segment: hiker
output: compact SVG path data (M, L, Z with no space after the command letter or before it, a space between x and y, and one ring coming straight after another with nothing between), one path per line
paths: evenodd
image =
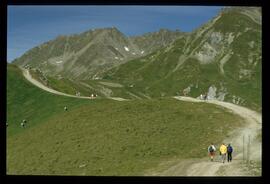
M204 95L204 100L207 100L207 94Z
M227 150L227 158L228 162L231 162L232 160L232 155L233 149L231 145L229 144L228 143Z
M222 144L220 147L220 149L219 149L222 161L224 163L226 159L227 150L227 146L223 143Z
M184 96L186 96L186 91L184 90L182 91Z
M6 127L8 127L8 121L6 124Z
M216 149L213 143L210 143L212 144L208 147L208 151L211 161L213 161L215 154Z
M25 128L26 124L26 120L24 119L21 124L21 127L24 128Z
M203 100L203 96L204 95L200 94L200 100Z
M76 91L76 96L80 96L80 92L78 91Z
M64 110L67 111L67 107L65 105Z

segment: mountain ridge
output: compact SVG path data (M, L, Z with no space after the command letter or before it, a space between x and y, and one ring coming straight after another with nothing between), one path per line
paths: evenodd
M235 103L242 105L260 109L261 103L261 25L252 19L247 13L249 9L245 10L242 8L234 8L221 11L218 15L204 25L194 31L187 36L178 39L168 47L155 52L151 54L126 63L109 71L104 74L105 79L114 80L127 85L131 83L135 86L137 86L136 90L148 96L156 97L161 96L170 96L179 94L183 94L184 91L193 97L197 97L201 94L208 94L209 98L215 98ZM259 12L256 8L249 10ZM242 11L246 12L243 15Z
M261 105L261 26L260 22L261 18L261 13L260 8L233 7L223 9L212 19L197 29L189 33L184 33L179 31L175 34L165 29L161 29L156 33L147 33L138 37L122 37L120 32L115 27L107 30L97 29L98 33L102 32L103 36L98 38L89 36L92 34L95 36L94 31L84 32L85 37L81 40L77 40L71 37L69 39L73 39L78 46L83 42L89 44L87 49L84 44L84 50L76 47L71 47L76 51L78 50L76 59L76 54L66 56L73 58L69 63L69 71L64 76L74 78L90 86L93 84L100 90L107 90L106 95L119 96L123 95L124 98L150 98L176 95L184 92L193 97L197 97L201 94L208 94L209 98L215 98L254 108L258 110ZM124 86L120 89L109 88L108 86L101 86L102 82L110 82L117 83ZM75 60L80 60L80 63L91 63L91 65L84 64L80 66L74 67ZM149 49L146 53L141 54L142 48L147 45ZM151 49L154 44L158 46L152 51ZM88 76L80 76L82 73L88 73ZM97 52L101 50L105 50L107 53ZM109 44L100 43L100 40ZM96 58L102 58L104 59L91 60ZM168 39L164 41L166 34ZM59 36L59 40L64 39ZM68 44L64 47L68 48Z
M40 69L45 73L51 75L63 75L70 78L80 78L89 79L96 75L100 71L102 71L114 66L124 63L129 60L140 57L169 44L178 36L183 34L177 31L162 30L153 33L140 36L128 37L121 32L117 28L113 27L111 28L104 28L89 30L82 33L68 36L59 35L53 40L44 43L28 51L22 56L14 60L12 63L22 66L29 64ZM139 45L142 41L137 41L142 39L153 40L151 45L147 44ZM83 76L87 71L90 75ZM165 39L165 35L169 35L169 37ZM162 34L163 37L157 36ZM158 42L160 44L154 44Z

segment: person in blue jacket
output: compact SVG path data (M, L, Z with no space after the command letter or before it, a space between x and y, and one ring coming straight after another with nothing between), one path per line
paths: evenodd
M233 149L231 145L229 144L228 143L227 150L227 156L228 162L231 162L232 160L232 155Z

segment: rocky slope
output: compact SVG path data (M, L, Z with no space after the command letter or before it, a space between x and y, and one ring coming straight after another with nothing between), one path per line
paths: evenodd
M213 19L198 29L187 35L178 39L169 46L144 57L126 63L105 73L103 78L121 81L127 85L135 86L133 93L140 92L148 96L162 96L182 94L185 93L190 96L197 97L201 94L208 94L209 100L214 98L252 107L260 111L261 99L261 12L259 8L254 8L239 7L235 8L227 8L223 10Z
M181 37L188 35L188 33L182 32L178 30L174 31L171 31L167 29L161 29L157 32L152 32L146 33L142 35L138 36L130 37L131 41L135 44L140 48L142 49L142 52L140 53L150 53L167 46L171 44L172 42Z
M20 65L30 64L41 69L46 75L60 75L80 81L103 94L104 90L109 91L105 96L120 96L126 98L135 98L137 99L184 94L194 97L200 97L200 94L207 94L209 99L215 99L232 102L261 111L261 9L256 7L230 7L224 9L214 18L196 30L188 34L178 31L174 32L162 29L155 33L149 33L134 37L127 37L120 32L116 28L91 30L78 35L68 36L61 36L54 40L43 44L31 50L13 63ZM105 85L101 82L110 82L120 84L122 88L116 88Z
M178 31L161 30L157 32L130 38L126 36L117 29L113 27L113 28L96 29L85 32L81 34L68 36L59 36L55 39L38 46L28 51L21 57L13 61L16 65L24 66L27 64L35 68L37 68L47 75L56 76L62 76L75 79L98 79L99 72L103 72L112 67L117 66L129 60L143 56L153 51L169 44L183 34ZM151 40L151 44L147 43Z

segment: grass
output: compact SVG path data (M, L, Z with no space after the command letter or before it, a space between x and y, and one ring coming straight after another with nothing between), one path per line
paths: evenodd
M207 146L212 141L219 143L223 139L225 134L236 126L240 126L240 119L221 109L208 104L197 104L182 102L172 99L157 99L155 100L131 101L127 102L105 101L97 101L94 103L85 105L53 117L45 123L39 125L27 130L22 134L12 136L8 141L8 173L13 174L31 174L84 175L142 175L144 170L154 167L162 160L175 156L182 158L190 158L205 157ZM79 167L79 165L87 164L84 169ZM222 134L217 130L223 130ZM214 134L210 133L214 130Z
M86 103L92 103L92 101L85 100L66 97L60 97L56 95L46 92L34 86L29 82L25 80L17 66L9 64L7 68L8 72L7 73L7 121L9 125L7 133L8 133L8 136L24 131L24 130L20 128L20 124L24 118L27 120L30 127L32 127L38 124L46 121L54 115L63 113L64 105L71 109Z
M32 77L50 88L54 89L54 90L73 95L75 95L77 91L79 91L81 96L89 96L92 94L97 94L97 95L102 97L107 96L102 93L103 88L105 88L111 90L112 92L111 96L116 97L120 97L130 99L132 99L132 95L131 97L127 92L131 92L133 90L132 89L126 85L120 88L106 85L107 82L108 83L114 83L114 81L110 80L103 79L99 80L82 80L74 81L67 78L64 78L58 79L55 77L49 76L45 77L47 78L47 83L42 80L41 81L42 76L39 72L34 70L30 70L31 75ZM87 84L92 87L90 88L80 83L81 82ZM103 81L105 84L102 84ZM132 92L133 93L137 94L135 93L137 92ZM139 96L141 95L136 94Z
M225 15L215 23L214 29L223 33L243 30L249 24L255 29L247 32L238 37L231 47L235 53L224 66L225 75L220 75L218 62L214 62L206 65L200 65L197 60L190 58L175 72L171 73L178 63L178 57L184 53L185 38L177 40L169 50L162 49L144 57L130 61L105 73L104 80L94 80L82 81L91 85L94 89L81 86L78 82L64 79L60 80L49 78L49 85L54 89L71 94L75 94L75 89L81 92L81 96L89 93L96 93L100 96L105 96L100 92L103 86L113 91L112 95L127 98L133 98L126 92L131 92L141 97L140 92L152 97L153 99L134 100L121 102L105 99L87 100L59 96L48 93L34 86L23 78L20 70L15 65L8 65L7 84L7 120L9 125L7 129L7 174L48 175L144 175L146 171L157 168L160 163L173 159L201 158L207 154L207 148L210 142L218 144L226 137L228 133L241 125L242 119L228 112L224 109L211 104L182 102L171 98L189 85L198 83L199 88L192 87L191 96L195 97L204 92L213 84L218 88L221 81L225 84L230 94L225 99L230 102L232 94L240 96L246 100L244 105L255 110L261 109L261 77L260 42L256 43L258 51L255 59L259 61L257 67L242 63L248 59L247 54L254 51L248 47L247 41L260 40L260 33L256 32L256 25L241 16L238 20ZM78 50L89 42L90 36L83 40L74 35L69 41L64 37L58 37L51 48L44 44L46 52L39 56L36 61L44 61L48 55L57 56L62 55L63 47L62 42L75 44L66 45L69 51L75 45ZM254 74L251 79L238 80L239 68L254 69ZM100 84L101 81L120 83L124 87L116 88ZM41 50L37 46L33 52L25 55L23 59L31 58ZM254 176L260 169L260 163L252 164ZM24 118L29 122L25 130L19 126ZM225 22L231 22L236 25L244 23L240 30L234 26L228 26ZM190 48L194 48L203 38L198 38ZM63 111L64 106L69 107L67 112ZM256 138L261 139L261 134Z
M125 98L134 99L130 92L142 98L146 98L139 93L142 93L154 98L162 96L172 96L181 94L182 90L192 84L198 83L198 88L192 87L190 96L196 97L203 93L207 92L210 86L215 85L219 90L221 82L227 89L228 93L225 97L225 101L232 102L233 95L240 97L245 100L242 105L260 112L261 108L261 62L258 58L260 54L259 50L255 58L259 63L255 66L249 64L245 61L244 67L242 61L247 60L245 54L241 54L241 57L235 53L224 66L225 75L221 75L219 71L219 63L215 62L205 65L201 65L196 59L188 58L183 66L174 72L171 72L177 64L179 56L183 54L181 48L183 48L183 39L179 39L174 43L172 48L168 51L161 49L151 54L141 58L133 60L121 65L120 67L114 68L104 74L103 80L92 80L82 81L90 85L95 89L90 89L76 82L66 79L59 80L49 77L49 83L51 87L59 91L71 94L75 94L76 90L81 92L81 95L88 95L92 93L96 93L100 96L105 96L102 92L102 87L106 88L112 92L111 96L117 96ZM255 32L250 30L240 36L233 42L232 49L237 53L242 53L246 50L254 52L247 44L241 44L247 41L258 40L258 47L262 44L259 40L261 39L259 32ZM239 70L242 68L254 71L252 77L239 80ZM100 84L101 81L110 82L114 82L122 84L123 88L115 88ZM135 85L131 89L129 85Z
M182 90L193 84L198 84L198 88L192 87L190 96L197 97L202 93L206 93L211 85L215 85L219 91L222 82L226 88L228 93L225 97L225 101L232 102L233 96L241 97L244 101L241 105L250 108L259 112L261 111L261 47L261 26L258 25L247 16L240 13L239 9L231 9L228 11L223 11L222 14L211 27L200 35L197 35L199 30L204 30L211 21L210 21L197 30L178 39L167 48L160 48L149 54L140 58L134 59L109 70L104 72L102 80L92 80L82 81L91 85L94 89L88 88L80 84L81 81L73 81L66 79L58 80L49 76L49 85L56 90L75 95L75 91L80 91L82 95L88 96L92 93L96 93L100 96L105 96L102 90L112 91L111 96L115 96L132 99L136 98L129 94L132 93L142 98L146 98L141 93L145 94L153 98L164 96L171 96L181 94ZM44 61L47 56L58 56L62 54L65 44L67 52L75 50L78 51L93 40L94 32L91 31L69 37L69 38L61 36L45 45L43 44L44 53L38 54L40 50L38 46L31 52L22 57L21 62L35 56L37 62ZM187 56L192 52L201 50L204 42L208 42L221 53L214 60L214 62L207 64L201 64L192 56L188 58L183 65L173 72L178 63L180 56ZM97 54L94 56L87 51L78 57L78 61L85 64L104 53L100 53L96 50ZM220 73L219 61L229 51L233 52L232 56L224 65L224 75ZM220 33L224 38L216 45L212 43L211 31ZM115 88L100 84L99 81L114 82L122 84L123 88ZM247 75L240 79L239 77L242 70L245 71L252 71L250 77ZM227 39L229 34L235 36L233 41L230 46L225 39ZM138 39L137 42L141 45L149 45L148 41ZM88 50L94 51L97 47L92 45ZM152 38L158 35L155 34L147 38ZM254 47L250 47L250 43L254 43ZM102 68L96 73L102 73ZM133 84L135 87L128 87ZM257 61L257 65L253 64ZM69 71L66 71L68 76Z
M162 49L142 58L130 61L117 68L111 70L104 74L104 78L114 81L120 81L127 84L135 84L133 89L134 93L139 92L145 93L152 97L169 96L180 94L182 90L188 87L189 85L198 83L199 87L191 89L190 96L197 97L202 93L207 92L209 87L214 84L220 90L220 82L226 88L228 93L225 97L225 101L232 102L233 96L241 97L244 101L241 105L260 112L261 110L261 58L261 34L260 27L241 15L241 20L236 19L232 21L237 25L238 21L244 22L245 26L237 31L242 31L241 35L236 38L229 48L224 42L225 53L231 49L234 53L224 66L224 75L220 74L219 60L225 54L220 54L212 63L201 65L199 61L191 57L187 59L183 65L174 72L172 72L177 65L179 57L183 54L184 44L182 38L175 41L171 49ZM227 21L231 20L231 15L226 14L214 24L213 29L217 31L223 30L222 33L227 34L235 30L234 26L227 26ZM251 76L240 79L239 74L242 69L252 71ZM199 37L194 43L190 43L190 48L195 48L201 41L202 37ZM248 43L254 40L255 47L251 48ZM253 54L253 61L249 62L249 54ZM244 31L247 27L252 28L244 33ZM192 40L196 32L190 36ZM258 62L255 66L254 62ZM225 29L226 26L230 28Z
M181 158L197 158L204 157L207 152L207 147L210 142L218 143L222 141L225 135L236 127L241 125L242 120L221 108L210 104L182 102L171 98L161 98L149 100L134 100L122 102L104 99L90 100L82 100L52 95L37 88L25 81L17 67L8 65L8 115L9 123L7 141L7 174L54 175L143 175L145 171L157 166L160 162L174 157ZM24 129L20 128L18 124L25 116L30 125ZM68 105L69 109L66 113L62 110L64 105Z
M262 141L262 133L263 132L259 131L256 137L256 140L260 141L261 143Z
M250 160L250 162L249 163L245 162L241 163L241 165L243 168L244 172L248 173L247 174L247 175L254 176L262 176L262 162L260 161L256 161Z
M38 71L32 70L30 70L30 73L32 77L50 88L54 89L54 90L69 94L74 95L77 93L75 92L80 92L80 95L83 96L89 96L93 93L96 93L100 95L98 96L104 96L101 94L97 90L91 89L89 88L84 86L79 83L81 81L74 81L67 78L64 78L58 79L55 77L51 76L47 76L47 82L45 82L41 80L42 74L41 75ZM85 82L84 80L83 82Z
M217 31L222 32L222 33L227 32L238 32L242 31L247 27L258 27L258 25L249 18L238 11L237 10L235 11L231 11L228 13L223 13L223 14L220 19L217 20L214 27L216 32ZM236 16L237 18L237 19L235 18Z

